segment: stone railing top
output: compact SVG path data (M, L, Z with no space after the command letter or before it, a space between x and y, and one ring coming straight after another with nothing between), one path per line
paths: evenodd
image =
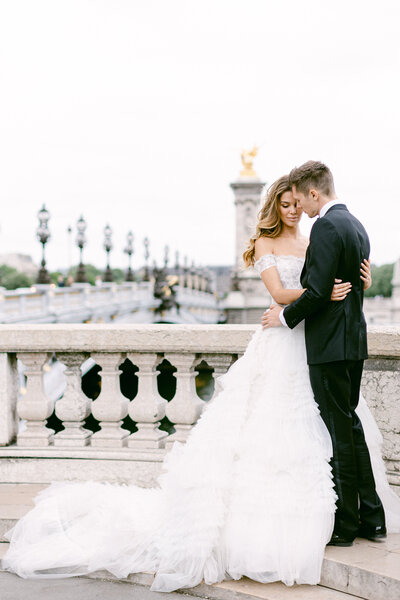
M394 357L400 357L400 326L377 326L368 326L368 347L369 357L383 357L387 358Z
M52 351L74 352L79 351L102 352L153 352L158 350L162 352L237 353L243 353L257 325L208 325L152 324L62 324L18 325L0 325L0 352L25 352Z
M69 352L85 351L90 352L152 352L156 351L165 352L232 353L243 353L258 325L191 325L157 324L140 325L134 324L117 325L111 324L67 324L17 325L0 325L0 352L38 352L42 351ZM369 353L371 357L400 357L400 326L394 327L373 326L369 328L368 335Z

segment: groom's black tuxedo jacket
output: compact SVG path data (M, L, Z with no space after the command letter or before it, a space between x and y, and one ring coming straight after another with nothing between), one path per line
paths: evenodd
M363 283L360 277L360 268L362 260L369 257L370 247L368 236L363 226L348 210L344 204L336 204L331 207L324 216L316 221L312 228L309 245L301 277L301 284L306 290L300 298L284 309L284 315L287 325L292 329L305 318L305 335L308 364L317 364L345 360L359 360L367 358L367 343L366 324L362 309L364 292ZM352 284L352 290L343 301L334 302L330 300L335 277Z

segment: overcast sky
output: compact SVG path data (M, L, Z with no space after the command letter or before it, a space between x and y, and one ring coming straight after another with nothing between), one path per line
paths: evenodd
M270 182L308 159L325 161L334 172L337 194L366 226L372 241L372 258L375 263L392 262L400 256L399 130L400 92L400 2L391 0L0 0L0 197L0 252L24 252L39 260L40 248L35 238L36 213L44 202L51 213L48 261L52 269L69 265L67 226L74 225L82 212L88 223L85 260L103 267L102 230L107 221L114 230L113 266L127 265L122 250L128 229L135 234L134 267L143 261L142 237L149 236L153 255L159 260L165 243L203 264L232 264L234 259L234 204L229 183L239 175L241 148L262 145L254 166L262 180ZM301 226L307 233L310 223L305 215ZM71 259L76 262L79 254L74 246Z

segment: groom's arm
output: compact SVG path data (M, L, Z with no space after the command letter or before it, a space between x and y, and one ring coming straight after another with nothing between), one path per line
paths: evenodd
M300 298L285 308L283 312L284 319L289 327L293 328L305 318L321 309L330 299L337 271L339 259L342 247L342 242L334 226L326 219L320 219L314 225L311 233L307 265L307 288Z

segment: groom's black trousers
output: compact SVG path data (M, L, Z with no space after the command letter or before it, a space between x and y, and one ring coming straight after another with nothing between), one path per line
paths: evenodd
M335 484L335 490L338 497L335 518L335 533L350 539L355 538L360 524L368 528L385 525L384 510L375 489L375 483L372 471L370 457L360 420L355 412L359 399L363 360L353 361L346 360L321 364L309 365L311 384L322 417L332 438L333 452L331 463Z

